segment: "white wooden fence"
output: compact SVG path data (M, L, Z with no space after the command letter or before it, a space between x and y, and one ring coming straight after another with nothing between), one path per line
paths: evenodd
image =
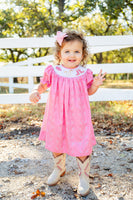
M34 59L31 58L26 61L20 62L13 64L9 64L0 68L0 77L4 78L5 77L9 77L9 83L0 83L0 86L5 86L9 87L9 93L13 93L14 88L27 88L30 92L34 86L33 77L42 76L44 71L45 66L33 66L33 64L45 62L47 64L52 62L54 56L50 56L42 57ZM133 46L133 36L92 36L86 38L89 43L91 53L97 53L117 49L131 47ZM19 39L10 38L0 39L0 48L25 48L48 47L54 47L54 38L45 36L47 37L41 38L17 38ZM118 89L100 88L95 94L89 97L91 101L104 101L125 100L133 100L133 90L129 89ZM86 66L89 68L96 74L102 69L104 73L105 71L109 74L120 73L133 73L133 63L119 63L115 64L94 64ZM0 94L0 104L10 104L29 103L29 94ZM28 77L28 84L23 84L13 83L13 77ZM48 101L47 100L48 93L43 93L40 103Z

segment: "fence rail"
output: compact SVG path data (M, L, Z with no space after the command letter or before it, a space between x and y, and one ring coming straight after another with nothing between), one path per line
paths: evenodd
M53 56L49 55L44 57L36 58L29 58L28 60L12 64L9 64L0 68L0 78L9 77L9 83L0 83L0 87L4 86L7 87L9 86L9 92L12 93L14 92L14 88L27 88L30 93L34 85L33 77L37 77L42 76L45 68L47 64L52 62ZM131 36L92 36L86 38L89 44L91 53L96 53L122 48L133 47L133 37ZM30 48L41 47L54 47L54 38L49 37L45 36L44 38L18 38L16 39L12 38L8 38L0 39L0 48L27 48L32 47ZM100 88L95 94L89 97L90 101L105 101L126 100L133 100L133 89L118 89ZM109 74L126 73L133 73L133 63L115 63L111 64L95 64L87 65L93 72L95 74L99 73L99 70L102 69L104 73L105 71ZM0 94L0 104L10 104L29 103L29 94ZM13 77L28 77L28 84L13 83ZM42 94L42 98L40 103L47 101L48 92ZM45 63L45 66L32 66L37 63Z
M115 101L122 100L133 100L133 90L129 89L117 89L103 88L99 88L99 89L94 95L90 96L89 95L89 100L92 101ZM17 104L32 103L29 100L29 94L3 94L1 95L0 96L0 104ZM43 94L42 93L41 100L40 99L39 103L46 103L48 96L48 92L47 92Z
M31 91L34 86L33 77L39 77L43 75L44 70L46 66L32 66L31 64L28 66L16 66L16 64L14 65L0 67L0 77L5 78L5 77L9 77L9 83L1 83L0 81L0 86L3 87L9 87L9 91L10 93L14 93L14 88L23 88L28 89L29 93ZM101 69L102 69L104 73L105 71L109 74L126 73L132 73L133 71L133 64L131 63L115 63L111 64L93 64L87 65L87 68L90 68L93 72L94 74L98 74L100 70ZM13 77L28 77L29 84L17 83L13 83ZM117 68L117 72L116 70Z
M121 36L92 36L86 37L89 47L91 53L96 53L108 51L116 49L131 47L133 46L133 36L131 35L125 35ZM0 41L0 48L40 48L50 47L54 47L54 43L55 41L54 37L51 37L45 36L42 38L1 38Z
M20 77L37 76L42 76L45 68L47 66L16 66L12 65L10 66L6 66L0 67L0 77ZM90 64L86 66L88 68L92 70L94 74L97 74L99 71L101 69L109 74L126 73L133 73L133 63L113 63L111 64Z

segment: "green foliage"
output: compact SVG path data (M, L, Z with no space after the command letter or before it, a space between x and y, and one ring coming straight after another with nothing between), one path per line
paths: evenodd
M99 0L99 7L102 13L104 13L104 16L108 17L109 15L111 18L112 19L119 19L117 18L121 15L120 14L125 12L127 8L131 8L132 10L132 0L116 0L118 1L114 0L105 0L103 1Z
M103 14L99 13L95 13L90 16L81 17L79 18L74 22L70 24L69 25L69 29L74 29L72 28L76 27L76 29L80 31L84 30L84 34L85 34L88 36L96 36L115 35L130 35L132 32L131 28L129 26L125 25L124 20L114 19L111 18L111 16L108 16L108 20ZM117 50L109 51L101 53L93 54L89 62L90 64L103 63L129 63L133 62L132 51L133 53L133 48L124 48L126 49L121 49ZM107 75L107 78L110 79L116 80L117 79L131 79L133 78L132 74L110 74L112 75Z
M117 119L116 123L120 120L122 119L123 123L124 124L128 124L126 123L131 121L132 124L133 110L133 101L112 101L114 102L108 101L110 102L90 102L91 109L92 113L92 118L93 120L96 116L97 117L105 119L104 122L105 124L105 120L109 119ZM22 104L14 105L8 104L6 105L1 105L0 110L0 119L3 120L10 120L27 119L27 121L29 121L37 119L42 119L42 117L44 114L44 104L37 104L31 105L33 104Z
M62 29L64 25L64 22L70 22L77 19L80 15L84 15L91 9L90 7L91 5L93 9L96 5L96 3L93 4L88 1L83 1L72 4L74 5L69 5L69 2L65 2L64 0L57 1L47 0L37 0L39 1L31 0L32 1L26 0L10 0L9 2L11 7L4 10L0 10L0 37L2 38L18 36L19 37L43 37L43 35L51 35L55 34L57 30ZM26 58L30 56L35 57L42 56L46 55L49 51L48 49L38 49L38 52L33 48L32 55L28 55L27 49L19 50L21 49L10 49L8 50L4 50L2 54L0 55L0 59L6 59L7 61L12 60L12 62L17 62Z
M92 0L94 1L88 0L75 1L55 0L9 0L8 3L10 6L10 8L0 9L0 38L13 37L42 37L45 35L53 36L57 30L68 29L76 29L80 31L83 31L85 35L90 36L94 35L98 36L111 35L121 35L132 34L132 23L131 21L132 5L130 0ZM103 63L132 62L132 48L124 49L101 53L95 54L91 57L90 63ZM37 49L32 49L32 51L28 52L27 49L11 49L3 50L0 55L0 60L3 60L15 62L26 59L29 57L38 57L46 55L51 51L47 48L43 49L39 48Z

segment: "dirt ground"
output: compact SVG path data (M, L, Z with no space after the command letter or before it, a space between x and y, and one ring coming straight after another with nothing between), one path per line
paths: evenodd
M0 199L5 200L30 200L32 196L36 194L36 191L45 192L45 196L38 195L34 200L72 200L76 199L99 200L133 200L133 138L131 133L116 132L109 134L103 132L99 134L96 133L97 144L94 148L91 162L90 179L90 194L86 197L81 197L77 194L78 176L78 169L75 157L67 156L66 165L67 172L57 185L52 187L47 186L46 181L53 169L53 160L50 152L45 149L44 142L40 142L38 138L41 122L36 123L32 122L30 126L26 121L24 122L14 121L14 123L5 122L6 126L2 125L0 132Z

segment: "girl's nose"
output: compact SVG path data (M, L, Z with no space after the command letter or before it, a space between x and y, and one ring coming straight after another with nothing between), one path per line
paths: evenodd
M74 52L71 52L70 55L72 57L76 56L75 55Z

